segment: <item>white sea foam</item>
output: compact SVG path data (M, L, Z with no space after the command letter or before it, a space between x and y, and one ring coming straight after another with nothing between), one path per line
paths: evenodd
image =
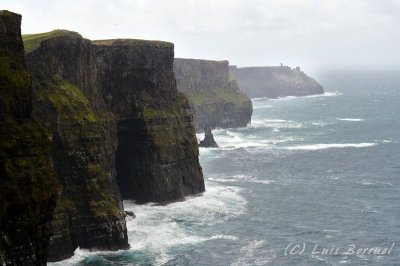
M247 246L242 247L240 251L241 255L235 262L231 263L231 266L236 266L259 265L265 265L269 262L274 258L276 257L276 252L267 250L264 240L256 240L249 242Z
M346 144L316 144L306 145L296 146L284 147L284 149L291 150L317 150L333 148L351 148L349 147L359 148L370 147L378 145L377 143L348 143Z
M269 108L273 108L273 105L255 105L254 104L253 109L260 109Z
M258 138L254 136L252 137L247 137L243 136L240 132L236 132L227 130L228 131L222 132L217 132L214 136L215 139L219 146L219 147L227 149L231 149L242 148L250 147L267 146L268 144L262 142L263 140L262 138Z
M74 251L74 255L70 258L62 261L47 263L48 266L73 266L78 264L88 257L93 256L104 254L116 254L120 252L123 252L123 250L119 251L92 251L85 249L80 249L79 247Z
M246 200L240 195L240 188L229 186L221 186L216 183L207 181L206 186L207 190L202 196L189 198L182 202L173 203L165 206L151 204L137 205L130 201L124 201L125 209L132 211L136 214L136 218L130 221L127 221L127 225L131 249L153 253L156 258L156 264L160 265L171 259L171 251L180 246L187 244L194 244L208 240L225 239L236 240L235 236L214 235L210 236L200 232L202 228L218 223L221 223L244 212L246 208Z
M338 120L342 121L355 122L359 122L364 121L364 119L356 118L335 118Z
M305 124L290 120L276 119L261 119L254 118L252 121L251 125L248 127L253 128L271 128L275 129L288 128L301 128L305 126L303 125Z
M214 175L216 176L209 177L208 180L209 180L221 183L238 182L247 182L252 183L263 184L268 185L274 182L274 180L262 180L255 178L257 177L246 175L236 175L232 176Z
M229 235L214 235L210 237L211 240L220 239L230 240L234 241L238 240L238 237Z
M337 91L333 92L325 92L323 95L326 97L331 97L338 96L342 95L342 93Z
M321 126L322 127L328 125L328 123L320 122L311 122L311 125L316 126Z
M342 93L337 91L333 92L324 92L324 94L318 94L303 96L287 96L275 98L262 97L258 98L252 98L252 101L258 102L271 101L285 101L297 99L312 98L331 97L339 96L343 94Z

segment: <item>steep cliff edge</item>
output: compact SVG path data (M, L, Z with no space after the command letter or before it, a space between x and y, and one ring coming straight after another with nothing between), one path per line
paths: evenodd
M61 196L57 203L52 224L54 234L51 238L49 261L58 261L72 256L74 251L77 247L90 249L107 250L123 249L128 247L127 233L122 203L116 181L115 156L117 145L117 137L115 120L113 114L107 111L101 97L93 97L90 102L78 86L85 87L87 95L96 95L96 88L84 79L90 80L91 68L87 61L90 57L90 42L83 40L79 34L65 31L55 31L43 38L43 34L24 36L25 43L28 48L27 62L33 78L33 106L35 115L43 125L51 131L53 136L52 155L57 176L62 188ZM40 41L40 46L34 43Z
M308 76L298 68L292 69L288 66L270 67L252 67L238 68L234 66L230 66L230 74L235 77L241 89L245 92L252 98L266 97L270 98L274 98L288 96L303 96L317 94L323 94L324 92L323 87L313 79Z
M192 114L186 97L177 90L173 69L174 51L174 44L163 42L135 40L108 40L93 42L92 50L95 56L95 63L98 74L99 87L108 107L116 115L118 136L117 164L118 182L123 198L135 200L140 203L149 202L167 202L182 199L186 196L196 194L204 191L204 182L201 168L198 159L198 147L194 129L192 125Z
M52 167L50 157L50 135L32 118L31 93L31 79L26 68L24 50L20 33L21 16L7 11L0 11L0 152L0 265L46 265L50 233L49 227L58 195L58 186Z
M27 61L34 80L34 109L41 122L54 133L53 154L58 177L63 187L62 197L58 202L53 226L56 232L52 239L50 254L53 261L70 256L75 247L112 250L127 247L125 223L118 188L123 199L131 199L140 203L151 202L167 202L181 199L204 191L204 181L198 158L198 149L188 101L176 88L173 67L174 48L172 43L136 40L116 40L90 41L73 32L59 30L48 33L25 36L25 44L28 48Z
M178 90L184 93L188 98L194 113L194 123L197 131L201 131L208 127L215 128L244 127L251 121L252 109L252 105L251 100L240 90L236 81L229 76L229 61L217 61L190 59L182 59L176 58L174 62L174 69Z

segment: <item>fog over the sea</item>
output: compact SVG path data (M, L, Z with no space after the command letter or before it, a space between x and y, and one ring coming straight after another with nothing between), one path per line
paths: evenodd
M245 0L87 0L49 1L41 0L2 0L1 8L23 14L22 33L32 33L48 31L58 28L77 31L85 37L92 39L117 38L132 38L165 40L175 43L175 52L177 57L213 59L229 59L231 63L241 66L264 65L277 65L282 62L292 66L300 65L305 69L314 70L321 67L395 67L400 65L400 0Z

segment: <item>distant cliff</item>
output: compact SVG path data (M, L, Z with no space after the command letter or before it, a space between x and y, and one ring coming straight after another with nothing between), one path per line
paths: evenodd
M1 93L0 102L0 234L0 265L46 265L50 234L49 225L51 221L58 194L58 185L52 168L50 156L50 146L51 140L50 136L32 117L31 95L32 91L30 76L26 68L24 49L20 33L21 16L7 11L0 11L0 89Z
M317 94L324 94L323 87L313 79L307 76L304 72L300 71L300 68L292 69L288 66L272 67L252 67L238 68L234 66L230 66L230 74L235 77L240 86L240 88L252 98L266 97L270 98L274 98L288 96L301 96Z
M188 98L194 113L194 123L197 130L202 131L207 127L215 128L244 127L251 121L252 109L252 105L251 101L239 88L237 82L229 77L229 61L217 61L190 59L182 59L176 58L174 62L174 68L178 90L184 93Z
M177 91L173 71L174 45L169 43L137 40L118 40L90 41L73 32L58 30L48 33L24 36L28 65L34 79L34 110L39 119L53 134L53 154L57 175L63 189L62 198L58 201L53 226L55 230L50 249L51 261L71 256L75 247L113 250L128 247L121 199L132 199L140 203L151 202L169 202L204 191L204 181L198 158L198 149L188 100Z

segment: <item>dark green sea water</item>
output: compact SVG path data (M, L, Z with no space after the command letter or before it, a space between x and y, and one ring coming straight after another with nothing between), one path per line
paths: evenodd
M54 265L386 265L400 265L400 72L368 71L331 71L320 74L317 78L328 92L322 96L275 99L253 99L254 113L251 125L247 128L214 131L215 138L222 148L215 149L200 149L200 159L205 175L207 191L201 196L165 206L137 205L131 202L125 202L125 208L134 211L138 218L127 221L131 250L116 252L92 252L77 250L73 258ZM393 245L390 254L367 254L371 248L389 249ZM356 255L359 248L364 252ZM356 253L351 254L350 247Z

